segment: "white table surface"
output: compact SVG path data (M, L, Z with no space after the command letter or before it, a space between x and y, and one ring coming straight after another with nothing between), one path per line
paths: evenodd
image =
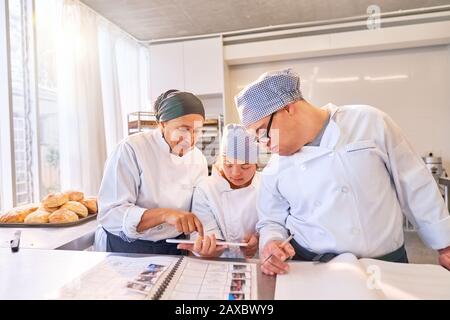
M21 248L18 252L12 253L10 248L0 248L0 300L23 299L58 299L58 289L80 276L91 268L100 263L111 253L105 252L32 249ZM257 282L258 280L258 295L259 299L273 299L275 286L275 277L271 277L263 275L258 266ZM127 256L137 256L142 257L143 255L124 254ZM257 260L248 260L248 262L257 262Z
M14 231L21 230L20 248L27 248L50 249L56 249L70 242L87 235L94 233L99 222L95 219L79 225L69 227L29 228L12 228L0 227L0 248L10 248L10 242L14 237Z
M27 249L21 248L17 253L12 253L10 249L0 248L0 300L15 299L52 299L56 298L56 291L64 285L102 261L110 253L102 252L72 251L56 250Z

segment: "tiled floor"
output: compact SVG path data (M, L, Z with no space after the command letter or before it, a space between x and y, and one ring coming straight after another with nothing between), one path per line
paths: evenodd
M425 246L420 238L416 232L406 231L405 234L405 245L410 264L411 263L428 264L438 264L438 256L437 252Z

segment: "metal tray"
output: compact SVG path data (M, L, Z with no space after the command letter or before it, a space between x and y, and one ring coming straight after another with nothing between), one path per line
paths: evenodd
M34 224L20 223L0 223L0 229L1 227L22 228L43 228L56 227L54 228L63 227L69 227L79 225L91 220L95 219L97 215L97 213L93 214L89 214L86 218L82 218L77 221L65 223L38 223Z

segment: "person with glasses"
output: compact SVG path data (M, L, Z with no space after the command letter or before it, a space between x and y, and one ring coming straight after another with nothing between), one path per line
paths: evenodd
M450 216L437 185L421 158L414 151L399 128L389 116L376 108L365 105L351 105L337 106L331 103L320 108L305 100L300 89L300 77L291 69L265 73L242 90L235 98L237 109L243 125L258 136L258 140L272 151L273 155L262 173L257 205L259 218L257 229L260 235L260 248L263 272L270 275L288 272L287 259L325 262L342 253L349 252L359 257L373 258L394 262L408 262L404 246L403 215L416 226L418 232L425 244L439 252L439 261L445 268L450 268ZM294 238L285 245L281 245L291 234Z
M191 234L191 239L197 240L195 245L185 244L180 244L178 248L191 251L200 257L252 258L257 253L259 237L256 232L256 224L258 220L256 208L256 195L259 183L259 175L257 169L258 146L255 141L255 137L247 133L244 126L236 124L230 124L225 127L221 143L221 151L216 163L213 167L212 175L201 179L194 192L192 210L201 221L204 228L204 238L196 233ZM244 242L249 245L245 247L227 247L217 244L216 240L221 240L229 242Z
M96 233L96 249L114 252L162 254L181 254L175 244L165 243L167 238L183 238L185 234L196 232L203 234L203 226L199 219L190 211L194 187L200 179L208 175L207 162L201 151L195 145L203 125L205 114L202 102L194 94L175 90L169 90L158 97L154 106L158 129L132 135L121 141L107 161L98 197L99 211L97 218L101 226Z

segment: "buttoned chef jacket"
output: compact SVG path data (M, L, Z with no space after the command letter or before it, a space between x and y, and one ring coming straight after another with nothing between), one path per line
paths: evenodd
M155 241L181 235L174 226L164 223L139 233L136 229L145 210L155 208L169 208L190 211L194 187L202 177L206 177L208 172L206 159L199 149L195 147L182 157L170 153L170 149L159 129L133 135L128 137L119 144L107 161L98 197L99 205L98 221L110 232L121 237L125 240L137 239ZM106 248L105 234L101 229L96 231L96 248Z
M242 242L244 237L249 234L255 234L258 217L256 209L256 196L259 183L259 174L257 171L250 185L246 187L238 189L232 189L228 181L222 177L219 171L214 168L211 176L202 179L195 189L193 200L192 211L201 221L204 227L204 231L205 235L213 234L219 239L229 242ZM242 258L244 257L239 247L229 247L222 255L222 257L235 258ZM197 239L196 233L191 236L191 239Z
M257 229L260 233L260 250L270 240L287 238L289 232L294 234L295 241L305 248L318 254L328 252L341 253L350 252L360 257L377 257L391 252L403 245L403 213L415 225L423 241L434 250L450 246L450 217L437 185L421 159L413 150L398 127L388 115L372 107L363 105L336 106L328 103L323 109L330 111L330 119L319 146L305 146L295 154L288 156L273 155L263 172L257 203L259 219Z

